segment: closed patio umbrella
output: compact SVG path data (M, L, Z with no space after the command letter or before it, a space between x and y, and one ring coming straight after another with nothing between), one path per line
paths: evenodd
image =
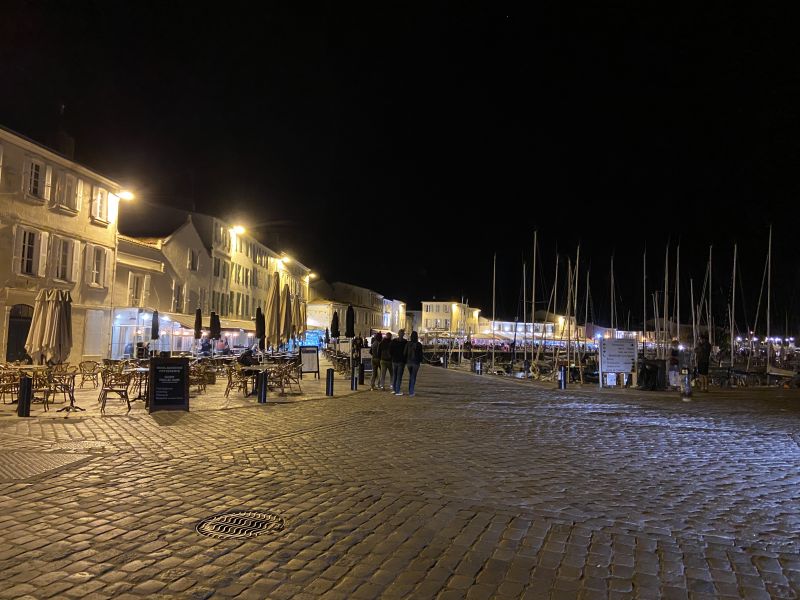
M324 340L326 345L330 343L330 333L328 328L326 328L325 332L325 336Z
M334 312L331 323L330 330L330 334L331 338L336 339L340 336L339 323L339 319L338 312Z
M255 335L258 340L259 344L259 349L263 351L265 348L265 318L260 306L256 309L255 324Z
M298 296L295 296L292 307L293 311L292 319L293 327L293 333L295 338L299 338L302 334L301 327L301 304Z
M210 335L211 339L215 340L219 340L221 337L221 325L218 313L212 312L210 316Z
M26 351L36 362L41 360L41 356L45 351L43 345L46 316L47 299L48 291L43 289L38 292L36 299L30 327L26 341L24 346Z
M55 315L56 325L54 329L54 337L49 345L48 356L48 360L54 363L62 363L69 358L73 343L71 309L72 299L69 291L64 290L60 290L56 293L55 308Z
M277 347L280 335L280 309L281 305L280 300L280 279L278 271L273 274L267 298L266 309L264 316L265 318L265 334L270 346Z
M280 325L280 333L279 337L283 342L288 342L292 335L292 304L288 282L284 287L281 297L281 303L280 310L281 314Z
M151 327L151 331L150 338L154 341L159 340L160 335L159 326L159 315L157 310L155 310L152 316ZM153 350L153 348L150 349Z
M304 302L300 302L300 335L304 335L307 330L307 304Z
M202 338L202 312L200 308L197 308L195 313L194 330L194 339L198 340Z
M353 305L349 305L347 309L346 316L345 333L345 337L350 338L355 338L354 323L355 319Z

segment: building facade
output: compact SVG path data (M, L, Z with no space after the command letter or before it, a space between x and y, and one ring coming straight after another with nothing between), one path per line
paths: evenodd
M108 356L112 297L114 293L117 237L116 222L121 189L120 184L17 134L0 128L0 245L8 250L0 261L0 281L4 282L0 295L0 345L3 349L3 359L9 361L25 358L24 343L29 331L36 296L41 289L69 290L72 300L73 344L69 361L75 363L88 359L99 359Z
M422 302L422 309L420 313L419 333L431 336L439 335L449 337L465 337L475 335L479 330L479 322L480 310L461 302L447 302L433 300Z

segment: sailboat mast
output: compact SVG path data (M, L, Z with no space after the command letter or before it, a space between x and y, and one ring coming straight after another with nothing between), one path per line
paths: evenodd
M681 340L680 335L680 245L677 246L676 267L676 280L675 284L676 288L676 310L677 332L677 337L679 345Z
M571 322L570 318L572 297L573 297L572 283L573 279L572 274L571 258L568 258L568 275L567 298L566 313L567 335L567 350L566 355L568 369L570 365L571 347Z
M644 355L644 351L645 353L646 335L647 328L646 325L646 285L646 246L643 255L643 316L642 351Z
M527 361L527 333L526 320L525 316L527 303L526 298L526 265L523 259L522 285L523 291L523 307L522 311L523 329L523 341L524 357L524 361Z
M769 367L772 347L770 339L771 333L770 325L771 323L770 313L771 301L771 256L772 234L772 226L770 226L767 270L767 310L766 314L767 334L767 366Z
M712 279L712 255L713 245L709 245L708 277L708 294L706 302L707 316L707 323L709 335L709 341L712 347L714 346L714 334L712 324L712 298L713 294Z
M662 358L666 356L666 347L668 343L669 320L668 309L668 300L669 264L669 242L666 247L665 255L664 286L663 311L662 318L663 316L663 333Z
M493 262L493 279L492 302L492 375L495 371L495 334L496 302L496 253L495 251Z
M574 272L575 281L573 291L573 302L572 302L575 324L575 336L576 344L578 344L577 309L578 294L579 274L580 245L580 244L577 247L576 262ZM577 356L577 348L576 351L572 356Z
M614 257L612 253L610 264L610 312L611 316L610 325L612 332L612 338L616 338L615 327L616 316L615 313L615 293L614 289L615 285L614 278Z
M536 280L536 271L537 249L537 231L534 231L533 256L532 286L532 305L531 310L532 332L532 340L535 346L535 302Z
M735 348L734 344L735 340L735 312L736 280L737 252L737 244L734 244L733 271L732 300L730 323L730 364L732 369L734 365Z
M558 273L558 269L559 257L556 251L556 261L555 278L553 290L553 309L554 315L558 315L557 308L557 295ZM553 352L554 369L558 369L557 360L558 353L557 350ZM555 329L554 327L553 337L553 341L555 341Z
M695 309L693 289L693 279L690 279L690 297L692 313L692 324L693 344L693 348L696 347L697 342L696 339L696 326Z

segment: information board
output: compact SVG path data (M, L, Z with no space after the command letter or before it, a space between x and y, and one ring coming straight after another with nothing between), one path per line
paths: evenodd
M149 384L149 401L148 412L151 413L162 410L180 410L189 411L189 358L160 358L152 357L150 361Z
M600 371L607 373L631 373L635 370L635 366L637 357L637 342L633 339L600 339Z
M317 378L319 375L319 358L317 346L300 346L301 368L301 375L304 373L315 373Z
M351 349L351 339L340 339L338 343L337 350L341 353L343 353L349 356Z

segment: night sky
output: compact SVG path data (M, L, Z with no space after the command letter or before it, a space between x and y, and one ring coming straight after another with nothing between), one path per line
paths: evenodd
M614 252L621 326L641 319L642 252L647 245L650 289L663 285L664 245L681 243L683 314L688 315L688 277L701 286L709 244L714 244L714 302L721 321L729 297L733 242L738 241L746 301L737 298L737 326L752 325L765 258L769 223L774 225L772 319L782 328L786 312L800 314L798 247L800 57L794 19L772 7L689 6L597 6L568 12L558 3L416 5L409 3L370 3L360 10L340 2L273 5L225 3L208 10L195 3L73 1L66 3L4 2L0 33L0 124L47 144L59 126L59 106L66 106L60 125L76 139L76 160L127 184L144 201L201 211L245 224L261 224L253 233L273 249L289 251L328 280L364 285L416 308L421 299L465 299L491 317L492 254L498 253L498 318L514 318L519 302L523 258L530 265L534 228L540 233L539 299L552 283L556 248L565 261L581 241L582 269L591 261L592 311L597 322L607 321L609 310L609 258Z

